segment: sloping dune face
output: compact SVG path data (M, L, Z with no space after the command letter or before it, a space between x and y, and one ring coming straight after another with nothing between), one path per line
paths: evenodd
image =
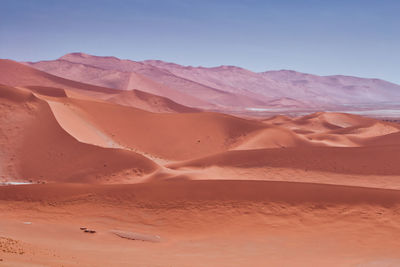
M142 174L150 173L157 169L157 165L150 160L141 155L125 150L106 148L80 142L64 130L57 121L48 103L36 97L29 92L9 87L0 87L2 143L3 148L2 163L2 168L7 170L6 175L20 180L65 181L86 182L90 181L94 182L104 180L124 171L128 172L135 171Z

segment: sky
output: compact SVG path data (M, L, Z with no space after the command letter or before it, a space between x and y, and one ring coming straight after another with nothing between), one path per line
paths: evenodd
M50 0L0 0L0 57L21 61L53 60L71 52L82 52L95 55L116 57L135 60L157 59L184 65L209 67L223 65L234 65L258 72L270 70L288 69L320 75L332 75L339 74L383 79L400 84L400 0L394 0L252 0L213 0L70 0L66 1Z

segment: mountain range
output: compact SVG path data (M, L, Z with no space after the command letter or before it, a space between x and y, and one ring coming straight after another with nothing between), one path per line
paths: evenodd
M351 107L377 106L382 107L390 106L400 100L400 86L380 79L371 79L340 75L328 76L320 76L287 70L269 71L259 73L233 66L222 66L209 68L185 66L156 60L136 61L119 59L115 57L103 57L79 53L70 53L52 61L25 62L25 64L37 69L63 78L104 87L122 90L138 90L168 98L180 104L196 108L228 112L233 111L242 112L247 111L280 110L345 110Z

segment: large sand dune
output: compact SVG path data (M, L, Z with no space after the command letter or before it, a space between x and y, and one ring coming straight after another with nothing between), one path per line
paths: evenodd
M5 152L2 162L3 168L10 168L10 174L15 177L5 177L9 179L41 181L67 181L86 182L112 178L110 176L123 172L132 173L137 172L142 175L157 170L157 165L143 156L133 152L116 148L105 148L80 142L60 126L48 103L36 97L31 92L25 92L20 89L1 86L1 101L2 138L1 142ZM65 120L71 119L65 113ZM82 134L86 132L79 129ZM73 123L79 123L77 119ZM62 115L58 118L64 119Z

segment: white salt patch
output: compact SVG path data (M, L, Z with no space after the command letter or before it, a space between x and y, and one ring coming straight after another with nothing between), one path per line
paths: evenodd
M12 182L8 181L6 182L0 182L0 186L15 185L22 185L33 184L29 182L24 182L16 181Z

